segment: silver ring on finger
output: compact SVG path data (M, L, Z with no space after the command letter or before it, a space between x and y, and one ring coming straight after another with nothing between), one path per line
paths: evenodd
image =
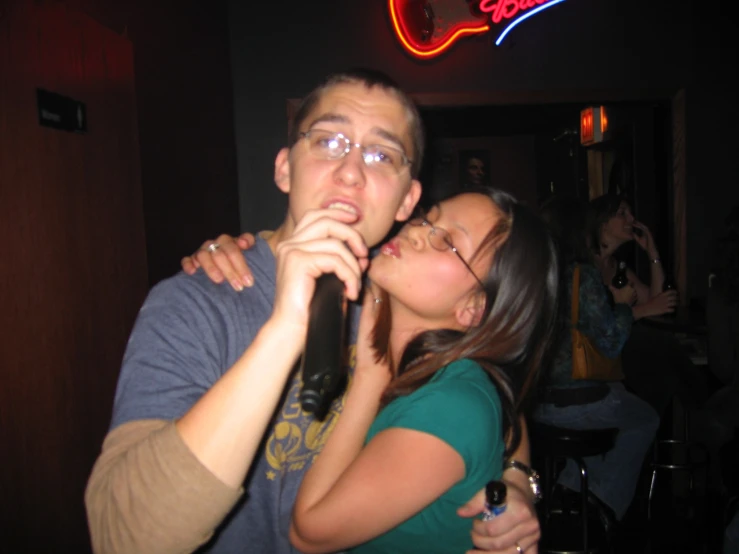
M207 246L207 250L213 253L221 247L221 245L220 244L216 242L212 242Z
M524 550L518 542L515 543L517 554L523 554L524 552Z

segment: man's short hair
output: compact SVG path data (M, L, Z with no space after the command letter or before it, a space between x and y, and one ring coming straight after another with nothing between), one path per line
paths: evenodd
M425 143L425 138L421 116L414 102L399 86L395 81L385 74L379 71L369 69L357 68L333 74L326 78L323 83L316 87L301 101L295 116L289 138L289 147L294 146L300 138L301 126L320 100L324 93L337 85L346 84L362 84L368 89L378 87L396 97L405 109L408 115L413 151L409 156L412 160L410 171L413 178L417 177L421 168Z

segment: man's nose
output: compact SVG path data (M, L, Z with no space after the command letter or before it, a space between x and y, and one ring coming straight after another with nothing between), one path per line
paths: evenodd
M338 165L335 171L336 180L347 186L364 186L365 182L365 172L366 166L364 161L361 147L356 146L352 146L349 152L344 156L338 160Z

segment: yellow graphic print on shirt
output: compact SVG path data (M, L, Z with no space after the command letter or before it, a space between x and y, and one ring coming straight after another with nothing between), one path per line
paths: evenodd
M300 406L299 395L302 385L302 379L299 371L291 383L277 420L266 442L265 449L265 456L270 466L276 472L270 472L265 476L270 480L274 480L277 474L303 470L322 449L328 436L333 429L344 406L345 393L334 401L328 413L323 421L318 421L311 415L303 411ZM348 355L349 376L355 367L356 345L350 345Z

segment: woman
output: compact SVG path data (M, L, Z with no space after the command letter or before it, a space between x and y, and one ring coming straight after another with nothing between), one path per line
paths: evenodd
M590 201L588 231L593 246L595 264L600 271L604 284L610 284L618 265L616 254L621 247L631 241L635 241L649 258L650 285L644 284L631 269L627 269L628 280L636 292L636 299L631 308L634 320L673 313L677 304L677 291L671 290L663 291L665 274L660 256L650 230L632 215L630 205L623 198L613 195L605 195ZM627 385L639 396L653 406L660 416L664 416L676 396L686 407L692 408L705 401L708 395L708 388L705 378L693 365L684 349L671 334L643 325L635 325L623 351L624 369ZM698 425L697 416L692 423Z
M543 223L504 192L487 189L455 195L409 223L372 260L357 344L357 362L340 419L304 480L294 508L291 541L303 552L332 552L356 546L355 552L463 552L472 548L468 523L455 515L458 507L492 478L500 478L505 456L516 448L520 433L517 406L531 385L549 340L556 309L557 275L556 254Z
M527 391L542 356L550 330L556 295L556 259L543 226L506 194L495 191L489 195L461 194L434 207L427 216L410 221L394 239L385 244L370 265L369 278L382 293L376 320L366 317L359 326L368 343L358 351L358 366L340 419L321 453L302 483L294 509L291 541L303 552L330 552L360 544L356 552L462 552L471 547L467 526L450 518L459 502L501 472L506 437L509 451L518 443L517 390Z
M595 254L594 261L601 273L604 284L610 284L618 268L618 260L615 254L624 245L634 240L646 254L649 260L650 276L650 284L646 285L639 279L631 268L627 268L628 280L636 292L636 300L632 307L633 316L635 320L645 317L661 315L673 312L677 303L677 293L673 290L663 291L665 274L660 256L651 232L645 225L634 218L629 203L621 197L607 194L592 200L589 207L590 213L589 232Z
M541 422L560 427L578 429L619 428L613 449L604 455L586 458L589 474L589 487L593 494L610 508L618 521L622 519L633 499L643 460L654 438L659 422L659 416L646 402L626 391L621 382L578 380L572 378L571 304L574 272L578 267L580 278L578 296L579 305L577 327L603 355L612 358L618 357L630 333L633 320L631 306L637 293L629 283L619 290L610 285L613 303L593 261L592 253L585 240L586 205L576 198L554 198L542 210L542 216L548 224L557 244L562 265L560 319L556 353L552 366L543 378L546 386L541 403L533 416ZM559 483L572 490L579 490L579 471L574 462L569 461L559 478Z

